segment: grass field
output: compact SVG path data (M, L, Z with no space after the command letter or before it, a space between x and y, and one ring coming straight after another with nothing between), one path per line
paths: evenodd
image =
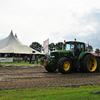
M52 87L40 88L26 89L22 89L6 90L1 90L0 93L0 100L100 100L100 94L95 94L91 93L91 92L100 90L100 86L98 85L90 85L86 86L72 87Z
M33 65L37 65L36 61L35 60L34 64L30 64L27 60L26 64L25 61L21 61L21 63L15 62L10 62L12 63L6 62L1 62L0 65L15 65L20 66ZM40 63L37 64L40 65Z

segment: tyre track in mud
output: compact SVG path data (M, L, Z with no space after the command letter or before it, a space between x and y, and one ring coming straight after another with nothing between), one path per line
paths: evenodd
M44 69L46 68L0 68L0 89L7 89L22 88L26 88L41 87L62 86L76 86L80 85L95 84L100 84L100 72L90 73L84 73L76 72L72 72L69 74L62 74L57 71L54 73L49 73Z

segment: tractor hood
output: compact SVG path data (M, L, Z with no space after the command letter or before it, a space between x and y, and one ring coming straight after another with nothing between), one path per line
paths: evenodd
M56 58L57 59L63 57L68 57L73 56L73 55L72 51L60 50L59 51L55 51L51 52L50 57L51 59Z

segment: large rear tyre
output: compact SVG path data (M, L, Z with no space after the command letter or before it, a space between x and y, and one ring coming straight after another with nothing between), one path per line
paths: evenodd
M86 56L82 58L81 65L81 71L85 72L89 72L92 73L96 71L97 67L97 60L95 56L91 54L87 55Z
M72 68L72 63L70 59L65 57L64 57L60 59L58 63L58 71L63 74L66 74L70 72Z
M57 68L57 66L54 66L46 65L45 68L48 72L55 72Z

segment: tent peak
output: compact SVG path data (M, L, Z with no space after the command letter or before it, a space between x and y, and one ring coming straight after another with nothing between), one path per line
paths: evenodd
M10 34L13 34L13 31L11 30Z
M16 39L17 38L17 34L15 34Z

